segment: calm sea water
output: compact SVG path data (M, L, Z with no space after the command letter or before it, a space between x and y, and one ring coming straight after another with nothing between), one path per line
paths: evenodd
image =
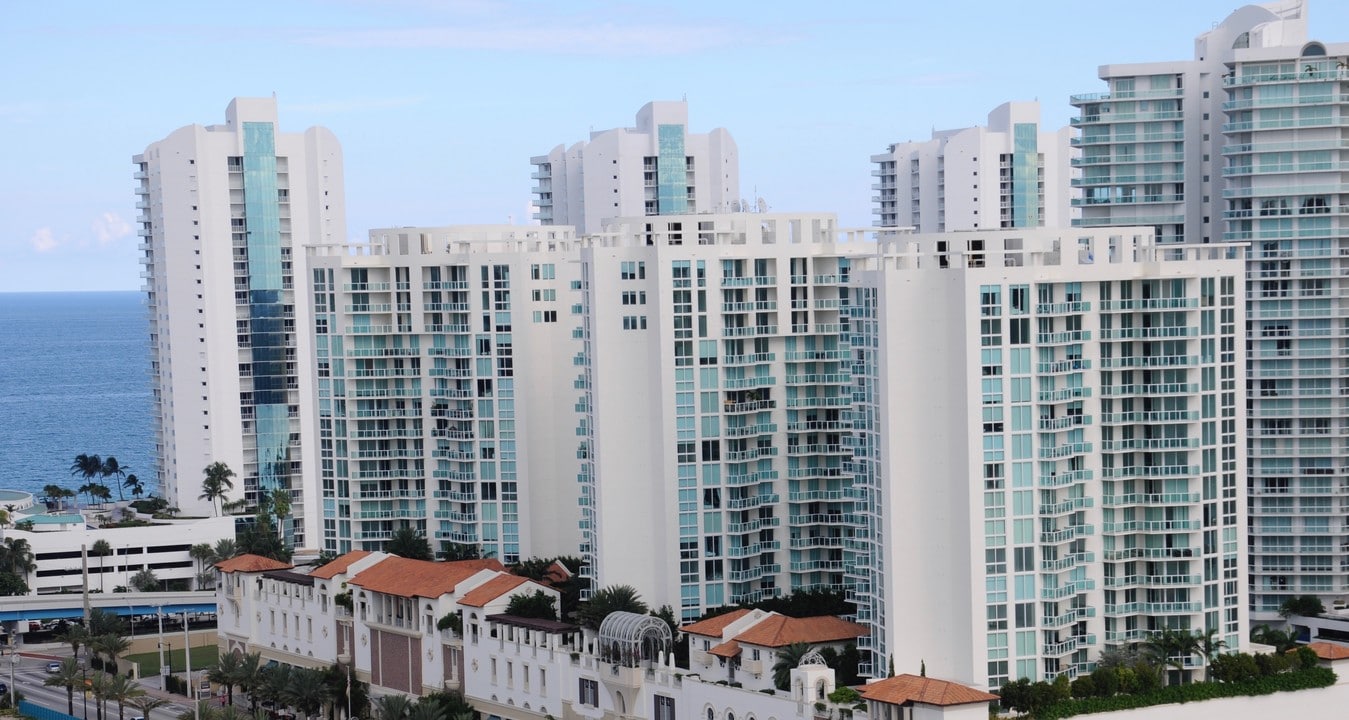
M90 292L86 293L0 293L0 487L40 493L45 484L56 483L74 489L84 482L71 476L69 469L76 455L83 453L112 455L150 485L154 476L147 319L140 292Z

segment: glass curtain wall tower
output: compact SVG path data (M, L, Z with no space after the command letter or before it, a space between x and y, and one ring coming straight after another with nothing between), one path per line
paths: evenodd
M294 294L295 247L338 241L345 235L342 160L339 142L324 128L312 128L300 134L278 132L276 100L239 98L229 103L225 125L183 127L135 157L143 271L150 321L158 480L168 502L191 514L213 512L208 501L199 499L205 466L224 461L236 474L236 488L226 499L255 502L276 490L290 494L292 510L282 529L287 542L302 546L314 536L311 511L317 481L316 458L306 442L313 420L300 411L313 400L307 333L295 329L306 324L310 308Z

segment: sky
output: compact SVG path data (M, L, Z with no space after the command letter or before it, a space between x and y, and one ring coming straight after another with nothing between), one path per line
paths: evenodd
M359 240L373 227L529 221L531 157L587 138L589 131L631 126L638 108L652 100L688 100L691 132L727 127L740 147L742 196L764 199L772 211L834 211L847 228L871 225L870 157L895 142L926 139L933 130L985 124L989 110L1008 100L1040 100L1044 127L1060 127L1071 117L1070 94L1104 91L1096 69L1103 64L1191 59L1194 39L1241 5L1233 0L1138 0L1103 4L1072 0L916 0L607 2L598 0L306 0L0 2L0 133L7 151L0 173L0 291L136 290L140 287L131 156L185 124L219 124L232 97L276 95L283 132L326 125L344 145L348 235ZM1308 0L1311 40L1349 41L1349 1Z

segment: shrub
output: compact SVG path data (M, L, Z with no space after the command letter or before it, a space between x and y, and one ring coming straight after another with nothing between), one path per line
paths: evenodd
M1297 663L1299 669L1305 670L1317 667L1319 663L1319 658L1315 652L1306 646L1302 646L1296 649L1295 656Z
M1114 695L1118 692L1120 683L1117 671L1113 668L1099 668L1090 675L1097 697L1109 697Z
M861 694L856 690L850 687L844 686L837 688L828 695L828 699L833 703L842 705L855 703L861 700Z
M1260 676L1260 669L1254 657L1247 653L1237 652L1217 655L1210 661L1209 674L1210 680L1226 683L1237 683L1250 681Z
M1068 700L1036 712L1037 720L1056 720L1082 714L1131 709L1163 704L1192 702L1227 697L1249 696L1330 686L1336 682L1336 673L1326 668L1316 667L1265 677L1259 677L1245 682L1225 683L1203 682L1170 686L1147 693L1129 695L1125 694L1107 698L1101 697Z
M1082 698L1093 697L1097 695L1097 689L1093 679L1093 675L1084 675L1072 681L1071 686L1071 695L1075 698Z
M187 696L187 682L173 674L170 674L165 677L165 687L168 692L180 695Z

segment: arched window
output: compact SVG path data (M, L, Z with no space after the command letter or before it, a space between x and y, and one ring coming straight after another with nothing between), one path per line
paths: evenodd
M1309 42L1303 49L1301 55L1303 57L1323 57L1327 54L1324 45L1318 42Z

